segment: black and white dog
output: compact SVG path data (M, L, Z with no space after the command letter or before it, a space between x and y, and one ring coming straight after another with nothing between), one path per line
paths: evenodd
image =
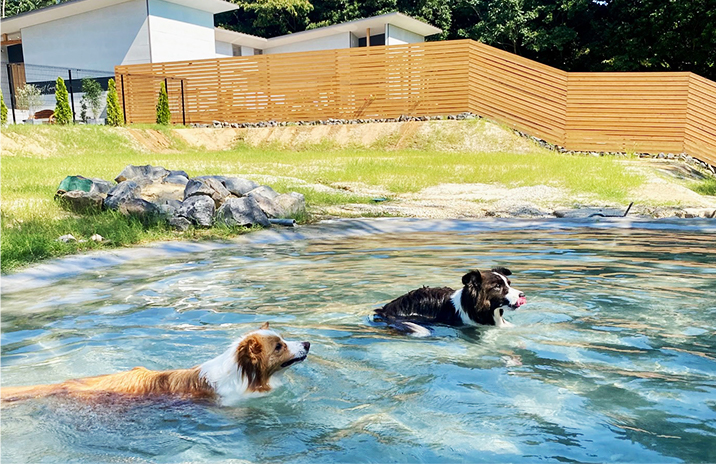
M384 322L399 331L419 335L429 335L430 331L424 325L440 324L453 326L472 325L493 325L500 327L512 325L503 319L504 307L513 311L527 302L524 293L512 287L508 278L512 273L507 268L499 267L488 271L470 271L462 277L463 288L456 291L449 287L437 288L424 287L410 292L375 310L376 315L375 320Z

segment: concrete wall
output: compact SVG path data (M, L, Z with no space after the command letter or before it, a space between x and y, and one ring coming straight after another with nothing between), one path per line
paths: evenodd
M216 48L213 13L194 9L160 0L149 0L149 34L151 42L151 59L153 63L184 60L213 58L217 55Z
M24 58L26 64L107 71L113 71L116 64L149 63L149 43L146 16L146 6L144 0L136 0L22 29L22 35Z
M273 47L264 49L264 54L286 53L295 52L339 49L350 48L352 41L350 32L343 32L331 36L307 40L291 44Z
M398 45L403 44L424 42L424 36L403 29L389 23L386 27L386 45Z
M215 41L215 49L216 57L219 58L225 57L229 57L233 56L233 49L231 43L225 42Z
M216 57L218 58L236 56L253 56L255 52L254 48L245 46L239 46L241 50L240 55L234 55L233 49L235 45L227 42L216 41L215 45Z

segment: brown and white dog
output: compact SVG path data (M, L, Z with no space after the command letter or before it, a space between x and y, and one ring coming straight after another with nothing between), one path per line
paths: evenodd
M387 323L391 327L402 332L420 336L426 336L432 334L425 326L439 324L455 326L470 325L491 325L502 327L512 325L503 318L504 308L515 310L527 302L524 293L512 287L509 278L512 272L502 266L488 271L472 270L462 277L463 288L456 290L448 287L436 288L424 287L410 292L375 310L376 315L375 320Z
M80 397L89 397L99 394L114 394L136 396L170 396L201 400L215 400L221 405L234 405L248 394L268 392L276 385L275 374L307 357L310 347L310 342L287 342L277 333L269 329L268 321L258 330L250 332L236 341L222 354L200 365L187 369L154 371L139 367L121 373L69 380L58 384L1 388L0 395L3 403L26 399L62 394Z

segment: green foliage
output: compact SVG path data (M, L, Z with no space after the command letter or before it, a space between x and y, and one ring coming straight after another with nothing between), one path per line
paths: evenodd
M106 124L112 126L119 126L123 124L123 116L122 109L120 105L116 85L114 79L109 79L108 83L107 102L107 113Z
M55 96L56 100L55 113L55 121L57 124L64 125L69 124L74 121L69 101L69 95L63 79L59 76L56 81L56 85Z
M35 108L41 103L41 93L39 88L31 84L26 84L16 90L15 96L18 108L24 109L28 109L30 113L30 117L32 118Z
M87 103L92 112L94 119L96 119L101 115L102 101L101 102L102 91L101 85L93 79L89 78L82 78L82 86L83 98Z
M3 125L7 123L8 113L8 109L4 102L4 99L2 94L0 92L0 124L4 124Z
M694 187L693 190L700 194L705 195L716 196L716 178L711 177L701 182Z
M162 125L169 125L171 117L169 106L168 96L166 86L164 82L162 82L161 85L157 103L156 108L156 123Z

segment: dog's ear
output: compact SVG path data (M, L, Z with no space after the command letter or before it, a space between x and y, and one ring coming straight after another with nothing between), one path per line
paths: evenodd
M462 279L463 285L468 286L470 285L475 286L480 286L482 281L482 277L479 271L473 270L463 276Z
M264 323L260 328L260 330L265 330L269 329L269 323L268 321Z
M509 276L512 275L512 272L508 269L504 267L497 267L492 269L492 272L495 272L501 274L505 276Z
M263 350L262 344L255 336L249 335L239 344L236 355L237 366L241 369L241 373L247 379L250 388L255 389L264 383L263 373L264 371L263 360L260 355Z

